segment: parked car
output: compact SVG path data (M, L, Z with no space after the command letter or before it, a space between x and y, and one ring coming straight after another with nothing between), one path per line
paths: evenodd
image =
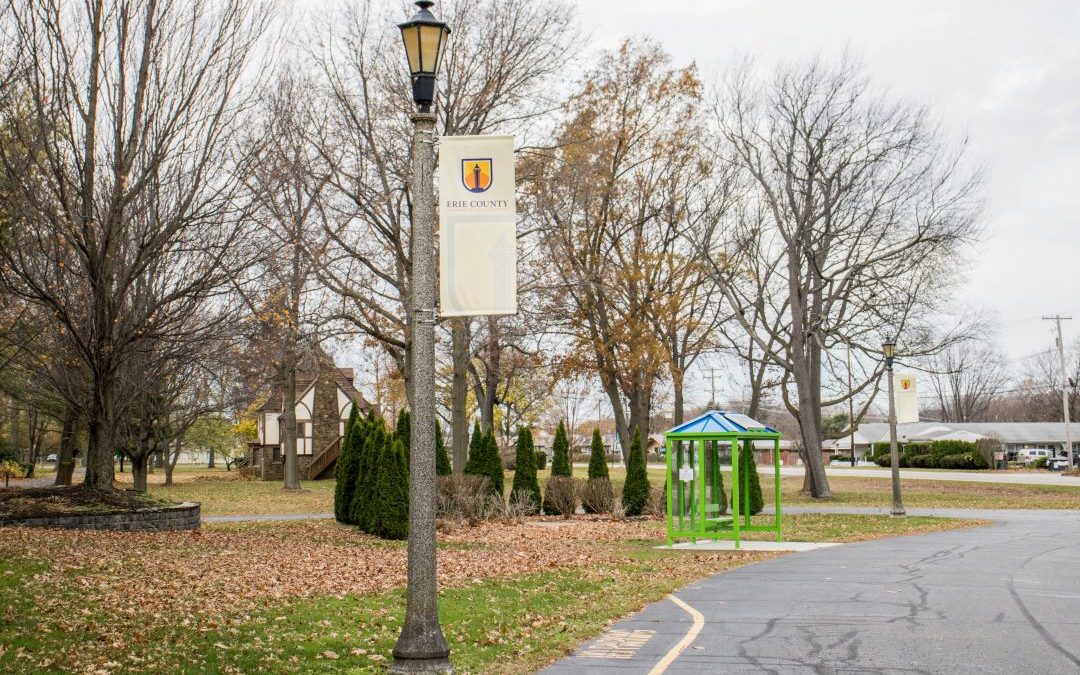
M1038 459L1042 458L1048 461L1054 454L1052 450L1044 449L1027 448L1017 451L1017 459L1025 465L1029 466L1035 463Z
M58 459L57 455L54 452L53 454L49 454L46 458L46 462L56 462Z
M1046 465L1047 469L1052 471L1065 470L1068 466L1068 458L1065 456L1056 456L1048 459Z

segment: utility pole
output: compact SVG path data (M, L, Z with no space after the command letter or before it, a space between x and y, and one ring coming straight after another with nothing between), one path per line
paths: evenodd
M1072 316L1043 316L1042 319L1056 322L1057 342L1062 379L1062 395L1063 417L1065 429L1065 445L1068 469L1074 470L1073 455L1073 446L1071 430L1068 392L1069 383L1064 352L1064 342L1062 320L1071 320Z
M714 410L717 406L716 393L715 372L715 368L710 368L711 392L711 397L709 407Z
M855 443L855 429L852 376L851 351L851 344L847 341L847 369L849 396L848 395L849 405L850 448L851 452L851 464L853 468L856 464Z

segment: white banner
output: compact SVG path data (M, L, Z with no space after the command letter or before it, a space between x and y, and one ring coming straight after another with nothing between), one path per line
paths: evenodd
M893 373L894 381L897 424L914 423L919 422L919 414L916 390L916 374L907 374Z
M513 314L517 313L515 172L512 136L445 136L440 139L439 155L440 277L440 315L445 317Z

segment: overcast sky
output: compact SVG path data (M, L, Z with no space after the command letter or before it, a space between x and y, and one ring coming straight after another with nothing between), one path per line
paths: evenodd
M929 104L941 117L946 130L955 137L970 136L972 155L986 170L987 236L974 253L962 301L989 311L1000 323L1000 342L1013 358L1049 348L1051 323L1039 320L1043 314L1073 314L1077 319L1065 324L1067 341L1080 331L1080 92L1080 2L922 0L899 2L856 0L626 0L620 3L578 0L579 15L592 34L592 45L613 47L626 35L645 34L657 38L680 64L694 60L706 74L724 69L737 55L752 54L762 66L815 56L834 57L847 46L860 56L873 79L896 95Z

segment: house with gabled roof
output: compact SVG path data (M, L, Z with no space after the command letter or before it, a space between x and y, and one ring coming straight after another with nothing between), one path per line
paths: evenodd
M372 407L353 385L354 373L352 369L338 367L327 360L317 371L301 372L296 373L296 398L293 402L297 423L296 446L300 473L303 481L332 477L340 451L346 423L354 406L358 406L361 413L366 415ZM257 413L258 436L257 441L249 445L248 464L261 480L283 480L285 452L283 426L285 404L284 387L278 384Z

